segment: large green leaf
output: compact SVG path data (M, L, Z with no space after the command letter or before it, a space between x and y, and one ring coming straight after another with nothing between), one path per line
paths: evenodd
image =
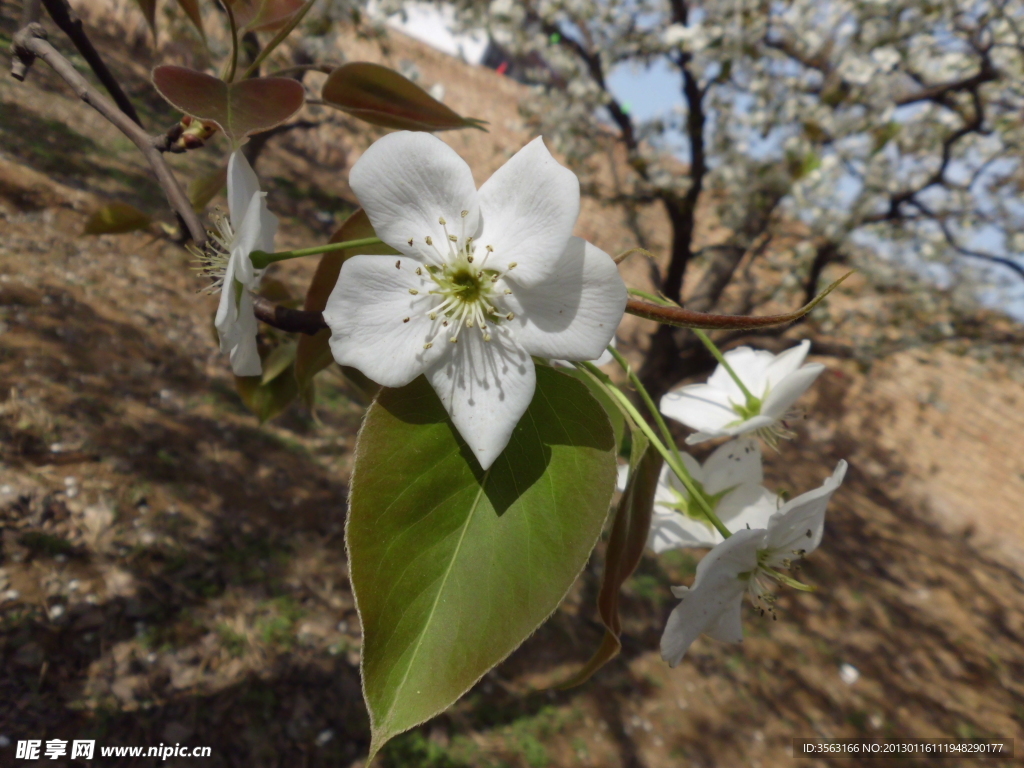
M537 391L504 452L485 473L457 434L437 397L423 376L402 389L384 389L369 410L357 444L346 535L352 583L364 633L362 664L364 693L372 724L371 758L387 740L444 710L511 652L553 612L583 568L600 534L614 487L616 473L614 436L606 414L581 382L544 366L537 368Z

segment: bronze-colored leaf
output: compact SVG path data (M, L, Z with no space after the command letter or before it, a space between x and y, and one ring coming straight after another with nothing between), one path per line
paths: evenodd
M298 111L304 103L304 88L298 81L288 78L252 78L229 84L215 77L189 68L171 65L162 65L153 69L153 83L162 96L171 104L186 114L216 123L237 148L247 136L268 130L284 122Z
M152 32L155 43L157 33L156 20L156 0L135 0L143 14Z
M205 31L203 25L202 16L198 0L178 0L178 4L196 28L204 42L206 41Z
M321 89L324 102L366 122L388 128L423 131L436 131L471 127L485 130L486 121L462 117L402 75L384 66L366 62L355 62L341 65L331 73Z
M562 688L574 687L583 683L621 651L621 622L619 614L619 598L622 585L632 575L640 561L648 538L656 489L663 461L657 450L642 438L638 430L634 430L630 478L620 500L606 550L604 569L598 600L599 616L606 630L601 645L590 659L580 670L557 687Z

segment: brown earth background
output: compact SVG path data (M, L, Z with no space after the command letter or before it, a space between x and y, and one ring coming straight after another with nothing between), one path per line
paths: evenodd
M132 203L169 221L161 192L128 141L38 63L25 84L0 79L0 737L0 766L16 766L13 743L24 738L94 738L102 745L189 744L213 747L207 766L362 766L370 737L358 679L360 630L347 579L343 527L353 443L363 407L358 394L335 372L320 374L315 414L297 405L262 428L242 404L210 330L216 299L201 293L187 254L158 232L96 237L80 235L89 213L112 198ZM658 636L673 602L667 587L688 581L697 562L689 554L646 558L624 589L625 652L586 686L560 693L546 688L587 658L601 637L593 608L601 567L600 547L560 610L518 650L447 713L391 743L381 759L388 766L543 768L547 766L791 766L791 737L1013 737L1024 748L1024 394L1019 342L971 346L950 340L865 361L819 356L829 369L806 399L799 437L767 457L769 484L799 492L818 484L843 457L852 467L830 510L824 543L803 569L816 594L781 593L777 623L747 615L747 639L736 647L701 638L674 671L658 658ZM489 70L470 66L393 32L383 42L344 28L332 57L377 61L414 73L425 87L441 83L454 110L490 121L490 130L443 133L482 182L531 136L518 111L524 87ZM256 167L282 224L281 248L321 242L354 206L346 172L377 133L333 115L328 125L271 138ZM155 61L190 60L188 31L165 36L155 55L141 19L120 12L104 23L95 3L78 2L104 55L123 79L147 126L171 125L178 118L147 85L147 70ZM613 254L634 245L622 211L586 199L577 233ZM205 149L169 159L184 180L212 171L227 152L218 139ZM834 301L850 317L890 300L856 277ZM289 262L272 274L299 297L312 274L313 263ZM629 318L619 342L638 361L649 325ZM664 250L667 226L654 209L640 218L655 253ZM18 9L1 2L0 55L8 57ZM623 268L629 284L646 287L647 269L640 260ZM793 330L785 339L824 338L814 321ZM840 341L858 331L839 322L827 338ZM154 759L121 758L111 766L156 765ZM878 311L873 316L899 336L899 322ZM851 685L838 674L845 663L861 673ZM51 38L85 72L84 64L55 33ZM909 764L969 765L972 760L921 760ZM708 212L700 236L706 243L716 236ZM305 119L328 119L322 108L306 107Z

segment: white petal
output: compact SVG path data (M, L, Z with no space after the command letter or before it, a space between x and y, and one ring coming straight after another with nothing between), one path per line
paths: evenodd
M519 285L536 286L553 273L571 235L579 214L580 199L579 182L574 173L562 166L550 154L539 136L524 147L498 170L480 189L480 200L483 228L477 242L482 246L491 245L495 250L488 258L488 267L506 269L511 262L517 265L511 275Z
M832 475L818 488L803 494L789 501L770 518L768 526L767 544L768 548L787 556L798 549L810 554L819 546L822 537L826 507L831 497L841 484L847 469L847 462L841 459Z
M647 547L657 554L673 549L714 547L723 540L721 534L708 523L692 519L676 511L666 511L656 508L653 514L648 538Z
M725 436L737 436L772 425L777 420L773 417L761 415L742 422L738 421L728 426L715 430L701 431L686 437L686 444L691 445L698 444L705 441Z
M757 551L764 541L765 530L744 530L738 532L711 550L698 565L695 581L691 589L673 588L674 594L681 598L681 602L671 613L661 640L662 657L672 666L676 666L697 636L713 627L719 634L731 634L724 630L736 628L733 617L723 618L722 614L728 611L737 611L748 582L739 575L754 571L757 565Z
M762 350L755 350L749 347L743 346L730 350L724 354L725 359L739 378L755 397L762 397L766 387L766 371L776 358L772 353ZM724 366L718 365L706 383L727 392L734 402L744 403L745 397Z
M707 384L688 385L664 395L660 401L659 408L664 415L696 430L717 434L728 424L738 420L739 416L733 409L727 392L720 388ZM739 401L733 398L733 402L743 402L741 394Z
M505 297L505 303L516 316L510 324L518 342L530 353L541 357L580 361L598 358L609 344L622 317L627 299L626 289L615 264L607 254L581 238L571 237L553 274L542 283L533 287L525 287L509 281L513 294Z
M234 150L229 157L227 173L227 193L230 219L233 229L238 232L253 196L260 192L259 179L241 150Z
M751 438L741 438L724 444L714 451L704 463L705 478L704 487L709 494L716 494L730 488L749 483L759 485L763 480L762 457L759 442Z
M262 376L262 366L256 342L258 329L254 311L252 295L246 289L240 296L238 311L238 320L234 330L235 337L233 346L230 350L230 360L233 372L238 376Z
M743 635L741 615L742 601L742 596L740 600L735 600L728 604L715 620L705 628L705 634L719 641L735 643L742 641Z
M810 340L804 340L800 344L785 351L774 358L765 371L765 378L769 387L775 387L778 383L801 367L810 349Z
M426 374L449 414L458 432L467 443L483 469L488 469L505 448L515 427L532 400L536 384L534 363L528 354L506 333L493 332L491 341L484 342L478 328L462 329L456 345L440 338L438 342L451 348L451 352L427 370Z
M445 333L432 338L433 323L427 315L429 309L437 304L438 298L427 293L430 284L424 277L414 274L419 262L412 259L357 255L344 262L338 281L327 302L323 315L332 332L330 343L334 358L339 363L357 368L372 380L384 386L399 387L409 383L449 350ZM423 348L427 342L434 342L430 349ZM410 289L419 291L418 295L409 294Z
M235 263L234 277L248 288L254 288L263 272L257 273L249 256L254 249L267 250L259 247L266 239L262 231L265 215L274 219L266 221L274 228L270 234L271 248L274 234L276 234L277 218L266 210L265 194L257 191L251 198L235 233L230 257Z
M723 497L716 509L718 516L730 531L737 531L747 529L766 529L772 515L778 511L780 504L779 498L769 490L760 485L748 484L740 487Z
M810 363L790 374L770 390L762 405L762 414L776 419L783 417L792 405L811 385L825 369L825 365Z
M350 173L349 182L380 239L403 254L434 263L439 260L435 248L447 255L449 243L438 217L446 219L448 234L473 236L480 226L478 195L470 168L458 154L441 140L429 133L401 131L384 136L369 147L354 165ZM426 246L425 239L429 235L435 246ZM461 211L469 211L464 220Z

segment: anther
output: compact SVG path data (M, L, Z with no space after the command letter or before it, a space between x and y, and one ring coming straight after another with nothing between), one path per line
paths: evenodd
M487 342L491 341L492 337L489 333L485 333L483 337L483 341Z
M486 251L489 253L494 251L493 247L491 245L487 245L486 247Z
M411 318L409 317L407 317L403 319L403 323L407 323L409 322Z
M506 295L510 295L513 293L511 289L505 289L504 294Z
M467 260L469 263L473 263L474 259L475 258L471 255L467 255Z
M408 243L409 246L412 246L414 242L414 240L413 238L409 238Z
M416 289L409 289L409 293L413 295L418 295L419 291Z
M469 213L468 210L462 210L460 214L462 218L464 218L469 215L467 214Z
M437 316L437 312L430 312L428 315L429 319L433 321L434 320L436 320Z
M506 319L510 321L514 319L514 314L513 312L509 312L505 317L506 317Z
M457 236L453 235L448 235L448 239L452 242L458 242L458 240Z
M438 221L442 226L446 225L446 221L443 217L439 217Z
M418 267L417 266L416 272L415 270L416 275L422 275L422 269Z
M433 344L432 342L429 342L425 343L423 348L425 349L429 349L432 348Z
M399 260L395 262L396 269L400 269L400 260Z
M508 270L512 270L513 269L517 266L517 262L511 262L508 266Z
M432 246L433 244L432 238L429 236L425 237L425 242L428 246Z
M457 337L454 337L454 336L450 338L449 341L454 344L457 343Z
M443 327L447 327L449 323L448 322L447 320L446 320L442 322Z

